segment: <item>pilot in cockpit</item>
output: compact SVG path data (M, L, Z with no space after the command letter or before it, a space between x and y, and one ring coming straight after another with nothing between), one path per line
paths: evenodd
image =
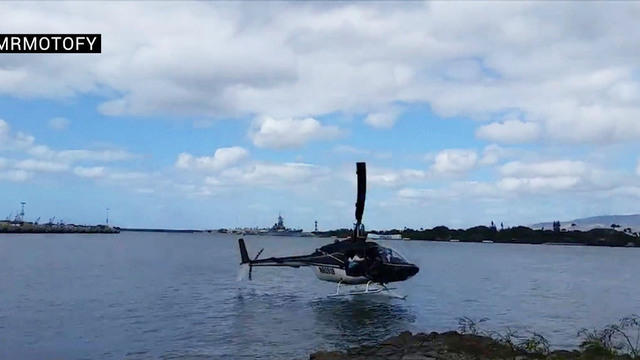
M353 256L348 257L347 263L347 267L346 269L347 275L354 276L360 276L362 272L363 268L363 263L365 259L364 258L359 256L357 252L356 252L351 255Z

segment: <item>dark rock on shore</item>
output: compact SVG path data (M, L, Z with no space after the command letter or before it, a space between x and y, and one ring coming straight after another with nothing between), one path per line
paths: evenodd
M337 351L320 351L310 355L310 360L361 360L368 359L375 360L379 359L400 360L490 360L506 359L513 360L546 359L558 360L563 359L569 360L607 359L607 357L595 356L578 351L556 350L546 354L536 353L532 354L497 341L489 337L451 332L439 333L433 332L429 334L419 333L414 335L409 332L405 332L385 340L378 345L354 347L343 352ZM608 357L612 359L626 359L623 357Z

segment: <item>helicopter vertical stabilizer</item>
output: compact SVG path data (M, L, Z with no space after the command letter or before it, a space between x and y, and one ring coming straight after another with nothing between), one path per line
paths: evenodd
M245 264L250 263L251 260L250 259L248 255L248 254L244 240L242 238L237 241L239 241L239 245L241 256L241 264Z

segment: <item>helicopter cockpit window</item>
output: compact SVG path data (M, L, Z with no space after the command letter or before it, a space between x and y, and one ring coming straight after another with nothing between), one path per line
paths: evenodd
M392 249L388 248L379 247L378 250L379 254L382 258L384 262L388 263L405 264L409 262L401 255L396 251Z

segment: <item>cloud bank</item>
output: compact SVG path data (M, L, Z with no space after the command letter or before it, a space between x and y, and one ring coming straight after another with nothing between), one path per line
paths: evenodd
M605 144L632 141L640 137L640 90L637 40L640 30L636 25L639 3L446 3L442 2L393 4L375 3L326 4L322 3L284 4L196 3L89 3L1 3L0 11L8 15L0 25L2 32L63 32L77 28L104 34L105 49L100 57L51 58L46 56L4 57L0 63L0 94L25 98L67 98L86 94L101 97L100 111L109 115L142 115L167 114L236 117L268 114L275 119L309 119L336 112L366 114L365 122L377 128L390 128L396 119L375 109L395 104L427 103L439 116L467 116L484 122L496 114L516 111L525 119L480 124L477 137L495 142L518 143L546 139L560 142ZM296 143L280 143L274 138L280 132L259 126L254 142L263 147L296 147ZM318 126L311 120L301 120L310 127Z

